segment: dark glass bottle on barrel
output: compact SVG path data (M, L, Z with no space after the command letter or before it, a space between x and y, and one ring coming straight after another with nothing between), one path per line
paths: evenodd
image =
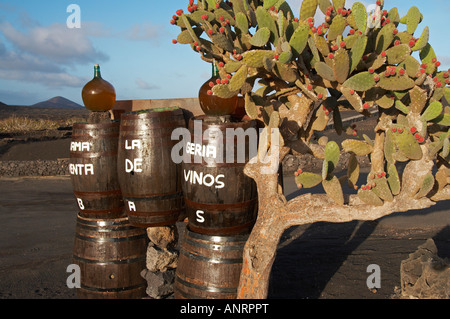
M217 96L212 93L212 87L217 84L221 84L221 79L219 73L215 60L212 64L212 77L206 82L202 85L199 91L199 101L202 111L208 116L225 116L230 115L234 113L236 109L238 101L238 97L237 95L231 98L221 98Z
M85 85L82 91L82 97L85 107L89 110L93 112L105 112L110 110L114 107L116 100L116 93L114 87L108 82L101 77L100 67L97 63L94 67L94 78L89 82Z

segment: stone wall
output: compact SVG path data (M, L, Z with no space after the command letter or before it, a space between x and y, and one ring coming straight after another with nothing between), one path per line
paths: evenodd
M69 159L63 159L61 160L48 160L26 161L0 161L0 177L14 177L37 176L54 176L69 175Z

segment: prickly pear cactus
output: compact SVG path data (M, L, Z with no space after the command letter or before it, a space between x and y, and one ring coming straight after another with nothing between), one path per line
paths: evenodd
M245 96L245 108L249 117L264 122L266 126L278 125L281 136L287 147L300 139L316 155L321 153L324 161L322 175L297 171L296 183L304 189L322 184L326 193L339 205L344 205L340 180L333 173L342 152L352 154L347 178L349 184L357 190L360 200L370 205L378 206L390 201L400 194L404 182L397 165L427 159L434 161L434 170L440 173L435 179L431 171L423 176L416 197L430 196L436 189L441 190L448 184L450 149L450 108L442 103L450 100L450 71L439 70L441 65L429 41L430 31L427 26L417 35L423 16L417 7L413 6L403 18L396 7L386 11L383 1L377 1L376 14L369 14L363 3L357 2L347 8L345 0L303 0L300 12L294 12L285 0L189 0L186 9L177 11L170 22L182 31L173 43L188 44L205 62L217 61L222 81L211 89L211 93L224 98L239 94ZM333 142L322 146L322 152L311 146L314 133L325 129L329 121L334 120L337 133L354 132L340 124L341 112L347 109L369 116L377 110L378 124L375 129L376 139L347 139L339 145ZM357 156L369 156L372 162L372 172L366 184L361 185ZM314 20L319 9L325 16L325 22Z

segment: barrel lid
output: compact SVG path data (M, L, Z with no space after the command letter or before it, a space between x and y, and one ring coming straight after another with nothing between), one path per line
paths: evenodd
M137 114L154 113L158 113L172 111L178 110L181 109L177 106L172 106L171 107L167 107L148 109L144 109L142 110L132 111L124 114Z

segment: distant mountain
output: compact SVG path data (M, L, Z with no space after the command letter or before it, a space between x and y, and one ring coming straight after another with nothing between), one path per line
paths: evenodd
M0 106L7 106L7 104L0 102Z
M31 105L31 107L42 108L56 108L73 109L77 109L84 108L84 107L78 104L63 97L59 96L33 105Z

